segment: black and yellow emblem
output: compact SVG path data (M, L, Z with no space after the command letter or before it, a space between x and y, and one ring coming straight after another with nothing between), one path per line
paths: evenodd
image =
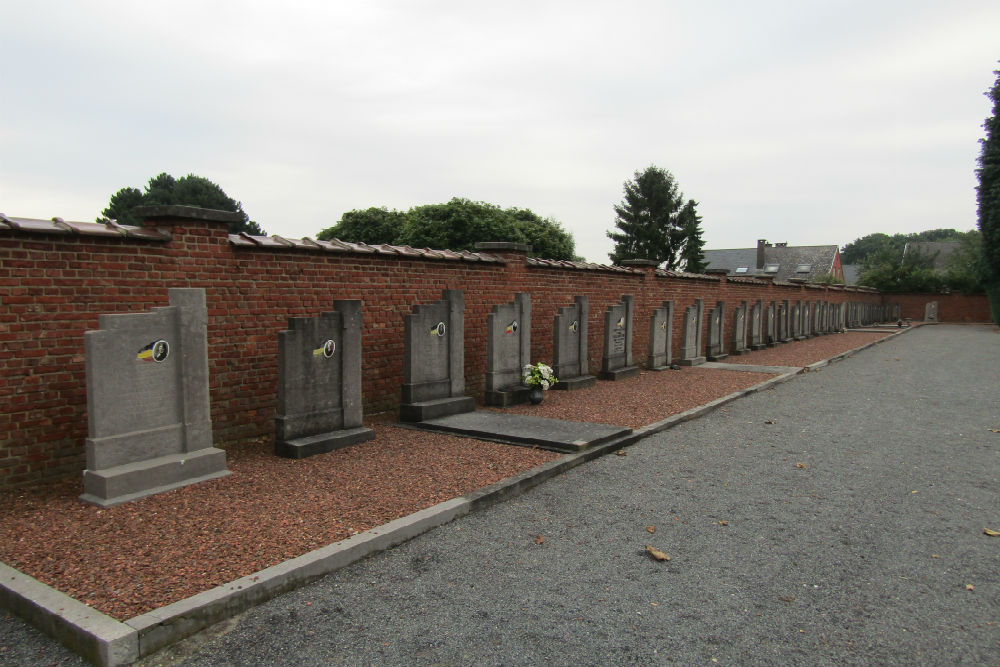
M168 342L162 338L146 345L137 352L137 359L144 361L150 361L158 363L164 361L168 358L170 349Z
M569 326L569 331L575 333L577 332L579 328L579 324L577 320L574 320Z
M334 340L331 339L326 341L318 348L314 349L312 353L314 357L322 356L326 358L331 358L334 354L336 350L336 344Z
M433 336L444 337L447 331L447 328L443 320L430 330L430 335Z
M622 317L620 317L616 324L617 328L622 328L624 327L625 319L623 315Z

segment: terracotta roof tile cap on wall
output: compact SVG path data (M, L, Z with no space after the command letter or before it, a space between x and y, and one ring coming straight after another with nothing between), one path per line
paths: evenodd
M34 233L90 236L113 237L153 241L166 241L171 239L170 234L165 231L118 224L112 220L101 222L84 222L66 221L58 217L48 220L28 218L10 217L0 213L0 230L5 230Z

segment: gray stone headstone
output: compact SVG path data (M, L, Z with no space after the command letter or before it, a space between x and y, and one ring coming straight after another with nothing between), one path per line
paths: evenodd
M411 314L405 316L404 365L404 379L400 417L401 421L413 422L471 411L475 408L474 398L465 395L464 366L464 296L461 290L444 290L442 300L429 304L416 305Z
M633 362L632 349L634 309L634 299L632 295L623 295L621 302L610 305L605 313L604 351L602 359L602 367L601 378L613 381L635 376L639 374L639 369Z
M792 340L792 334L790 326L792 318L791 313L790 300L783 300L780 305L779 310L779 341L784 343Z
M553 388L568 390L580 389L596 385L597 378L589 374L588 343L588 333L589 303L587 295L575 296L573 306L561 307L554 317L553 342L553 369L559 382Z
M729 355L724 352L724 333L725 311L725 302L719 300L715 307L710 310L709 315L709 339L707 355L708 361L718 361L724 359Z
M807 301L803 303L801 312L802 322L801 330L803 338L809 338L813 336L812 327L812 305Z
M765 347L764 307L762 299L751 305L750 322L750 332L749 347L753 350L759 350Z
M746 354L749 350L746 339L747 335L747 315L748 305L746 301L742 301L740 306L734 310L733 325L733 336L732 353L736 355Z
M702 327L704 312L704 304L702 299L696 299L694 305L687 307L684 314L684 332L681 358L678 365L691 366L703 364L707 359L701 355Z
M796 340L803 340L802 325L802 310L801 301L797 301L791 305L791 337Z
M767 305L766 314L766 322L765 345L769 347L773 347L777 345L779 340L778 327L778 310L776 302L772 301Z
M672 362L672 331L674 307L674 301L663 301L663 307L654 310L650 318L649 353L646 369L659 371L669 368Z
M228 475L225 452L213 446L210 413L207 350L207 312L204 289L169 289L169 305L144 313L99 315L99 330L84 333L89 436L86 441L86 466L82 500L105 507L202 481Z
M531 344L530 340L531 322L531 305L530 294L519 292L511 303L494 306L491 313L487 315L487 364L485 401L487 405L506 406L525 402L529 399L530 388L522 384L524 367L530 364Z
M362 426L361 350L362 315L360 300L335 300L333 310L312 318L296 317L288 319L288 329L279 333L277 416L275 420L275 453L290 458L304 458L372 439L375 435L373 430Z
M925 309L925 314L924 321L937 321L938 317L938 302L936 301L926 302Z

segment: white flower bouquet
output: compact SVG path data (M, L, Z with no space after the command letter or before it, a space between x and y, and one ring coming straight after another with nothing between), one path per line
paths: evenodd
M535 386L539 387L543 390L547 390L558 382L551 367L543 363L537 363L537 364L525 366L523 370L523 381L525 385L534 387Z

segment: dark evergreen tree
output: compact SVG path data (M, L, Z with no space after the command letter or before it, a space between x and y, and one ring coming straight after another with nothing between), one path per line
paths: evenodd
M191 174L177 179L164 172L150 179L143 193L132 187L123 188L111 196L108 207L102 211L102 217L98 219L112 219L122 225L141 225L142 221L134 215L133 210L136 206L149 205L186 205L238 213L242 219L229 225L229 233L237 233L244 232L255 235L261 235L265 233L256 222L251 221L243 209L241 203L228 196L218 185L206 178Z
M704 241L702 237L703 231L701 227L701 217L696 210L697 202L690 198L680 213L681 222L680 226L684 240L684 246L679 258L684 262L684 270L691 273L703 273L707 267L703 251Z
M651 165L641 172L636 171L632 180L624 182L624 199L620 204L613 206L616 214L615 225L619 231L608 231L607 236L616 244L609 256L614 264L626 259L646 259L653 260L669 269L676 268L684 240L684 233L681 227L683 221L681 216L685 206L684 199L670 171Z
M985 93L993 103L992 115L987 118L983 126L986 132L985 138L981 140L981 154L979 158L977 197L978 226L982 236L982 256L981 269L982 279L991 303L993 318L996 323L1000 324L1000 70L995 70L996 80L991 90Z

